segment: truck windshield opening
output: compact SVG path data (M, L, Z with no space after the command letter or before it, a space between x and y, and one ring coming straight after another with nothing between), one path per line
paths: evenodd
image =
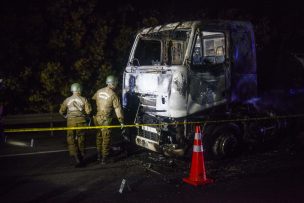
M191 30L167 30L167 31L145 34L141 35L137 43L133 59L137 59L138 65L142 66L165 65L180 65L183 63L184 57L188 43L189 36Z

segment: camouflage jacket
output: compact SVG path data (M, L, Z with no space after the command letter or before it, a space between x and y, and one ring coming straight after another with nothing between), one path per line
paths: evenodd
M91 113L91 106L86 98L76 94L73 94L73 95L65 99L63 103L62 102L61 107L59 111L60 114L63 115L67 112L67 118L80 117L85 117L86 115Z
M120 101L117 95L111 88L107 87L106 87L97 91L92 98L94 100L96 100L97 110L97 115L100 116L107 118L113 117L113 112L115 111L117 117L119 121L119 122L123 123L124 119L124 117Z

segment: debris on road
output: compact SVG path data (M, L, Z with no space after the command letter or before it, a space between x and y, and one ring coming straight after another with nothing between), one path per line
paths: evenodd
M122 181L119 189L119 193L122 194L125 187L126 185L127 187L129 192L130 190L131 192L131 189L129 185L129 184L126 179L122 179Z

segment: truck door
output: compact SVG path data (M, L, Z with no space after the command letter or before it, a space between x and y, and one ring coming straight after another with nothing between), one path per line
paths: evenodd
M225 81L225 74L227 63L225 63L226 55L226 41L224 33L219 32L215 32L197 31L195 38L191 56L189 88L189 96L188 101L192 102L201 106L201 110L210 107L214 106L225 101L225 92L226 88ZM191 103L188 103L190 108L190 113L196 113L191 110Z

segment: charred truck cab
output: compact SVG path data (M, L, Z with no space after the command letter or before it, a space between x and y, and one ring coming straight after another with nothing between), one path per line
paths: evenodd
M265 111L252 104L252 100L257 97L256 55L254 34L252 24L248 22L230 21L192 21L190 22L180 22L142 29L137 35L129 57L128 63L123 76L123 106L128 116L133 115L134 123L138 124L135 140L136 144L150 150L170 155L184 155L187 149L191 149L193 143L194 131L193 121L211 121L231 120L231 122L211 122L204 126L204 150L206 154L219 158L231 155L244 143L258 142L268 136L272 137L280 124L277 120L263 121L242 122L239 118L246 118L258 115L271 116L273 112Z

